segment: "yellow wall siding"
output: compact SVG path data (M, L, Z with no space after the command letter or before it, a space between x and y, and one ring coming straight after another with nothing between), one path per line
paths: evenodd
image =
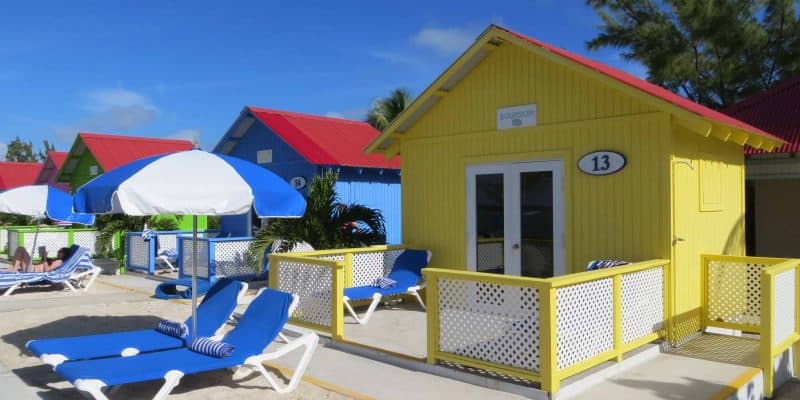
M525 49L510 45L504 45L497 49L479 64L441 100L417 121L409 132L416 138L451 135L457 133L494 131L496 127L496 109L508 106L537 103L538 125L544 126L571 121L580 121L651 112L655 109L588 77L547 61Z
M669 155L665 150L669 143L669 123L666 114L654 113L621 119L596 120L589 123L556 125L431 138L404 137L402 144L403 164L403 242L431 249L434 255L432 265L438 267L464 269L466 264L466 164L506 161L527 161L558 156L564 159L565 185L565 266L568 273L582 271L589 260L599 258L618 258L636 261L657 258L670 258L669 225ZM577 161L584 153L610 148L626 155L629 164L620 172L607 176L589 176L577 170Z

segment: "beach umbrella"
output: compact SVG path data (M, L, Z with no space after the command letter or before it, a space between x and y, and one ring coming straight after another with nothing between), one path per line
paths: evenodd
M198 150L190 150L145 158L123 165L99 176L78 189L73 197L74 211L82 213L122 213L135 216L168 214L193 216L192 299L192 337L196 338L197 280L197 216L211 216L238 215L246 213L252 208L260 218L292 218L301 217L305 211L306 203L302 195L283 179L263 167L241 159Z
M46 218L62 223L76 223L86 225L93 225L95 217L91 214L85 214L73 213L73 201L72 196L56 188L46 185L29 185L15 188L0 193L0 213L23 215L35 218L40 222ZM39 223L37 225L31 252L36 249L36 243L38 239Z

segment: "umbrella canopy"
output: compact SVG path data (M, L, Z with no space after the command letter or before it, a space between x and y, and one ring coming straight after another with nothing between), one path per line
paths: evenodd
M40 219L47 218L55 221L69 223L77 223L85 225L93 225L95 217L91 214L72 213L73 201L72 196L48 185L30 185L15 188L0 193L0 213L4 213L29 216Z
M305 198L283 179L266 169L245 160L198 150L191 150L145 158L119 167L103 174L78 189L74 196L74 208L76 212L99 213L120 213L139 216L166 214L215 216L222 215L237 215L247 213L252 205L258 217L301 217L305 210Z
M301 217L305 211L306 203L302 195L284 180L270 171L255 164L237 158L196 150L192 150L145 158L119 167L103 174L78 189L73 198L74 211L92 213L120 213L139 216L165 214L194 215L193 255L192 260L192 337L196 337L197 310L197 216L231 215L244 214L252 207L259 217Z

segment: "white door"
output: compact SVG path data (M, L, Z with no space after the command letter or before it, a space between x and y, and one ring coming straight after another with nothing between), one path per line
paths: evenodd
M508 275L535 277L547 277L564 274L564 247L563 162L559 160L472 165L467 167L467 262L470 271L501 273Z

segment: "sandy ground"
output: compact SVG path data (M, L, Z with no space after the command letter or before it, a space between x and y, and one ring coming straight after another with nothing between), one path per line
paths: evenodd
M0 361L36 391L41 399L82 399L81 394L26 350L25 343L32 339L102 333L126 330L151 328L159 319L183 320L190 314L190 306L184 302L155 300L138 291L125 290L116 286L124 277L102 277L88 293L72 294L56 288L21 289L9 297L0 297ZM270 389L264 379L255 375L243 380L234 381L227 370L184 377L170 398L179 399L275 398L288 399L349 399L347 397L304 382L291 394L279 395ZM150 399L158 391L162 381L124 385L110 397L130 399Z

